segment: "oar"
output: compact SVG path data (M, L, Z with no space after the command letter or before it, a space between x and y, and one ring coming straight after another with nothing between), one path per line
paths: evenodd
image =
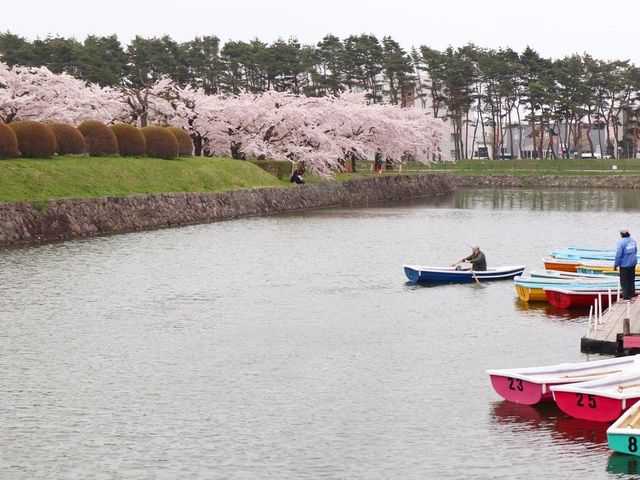
M477 284L480 284L479 280L476 275L473 269L473 264L470 269L472 276ZM457 262L451 265L454 267L458 265L463 262Z
M479 280L476 275L473 269L473 265L471 268L471 273L473 277L477 284L480 284Z
M630 416L627 426L629 428L636 428L635 425L640 419L640 410L638 410L631 418Z
M593 376L607 375L609 374L621 372L621 370L612 370L608 371L604 371L591 373L587 374L571 375L565 375L560 378L579 378Z

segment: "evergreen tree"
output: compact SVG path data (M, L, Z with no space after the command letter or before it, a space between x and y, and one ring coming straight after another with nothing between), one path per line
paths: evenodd
M407 94L413 92L415 79L413 75L413 67L410 58L397 42L389 36L384 36L382 45L383 49L382 64L384 76L388 83L390 100L392 104L399 104L406 106L404 102Z

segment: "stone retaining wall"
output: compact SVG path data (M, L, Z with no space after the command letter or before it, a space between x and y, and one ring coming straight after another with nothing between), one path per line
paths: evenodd
M212 222L250 216L321 207L362 205L375 202L415 198L452 192L455 188L454 177L449 174L429 174L431 175L389 176L324 184L294 186L290 188L272 188L235 190L223 193L183 193L140 195L124 197L108 197L40 202L19 202L0 205L0 246L51 241Z
M523 177L506 175L480 176L455 176L455 183L457 187L494 188L544 187L557 188L640 188L640 176L613 175L601 176L530 176Z
M315 185L304 185L287 188L244 189L220 193L186 193L139 195L124 197L107 197L41 202L19 202L0 205L0 246L42 242L212 222L250 216L313 208L362 205L384 201L407 199L449 193L460 187L492 188L546 187L569 188L640 188L640 176L550 176L522 177L505 175L487 176L457 176L447 173L387 176Z

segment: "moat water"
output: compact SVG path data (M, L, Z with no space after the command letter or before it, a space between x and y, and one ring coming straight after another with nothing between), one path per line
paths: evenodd
M526 264L529 269L543 269L542 258L552 249L573 244L613 248L622 225L640 237L640 192L604 190L463 190L449 196L362 208L319 210L0 251L0 479L130 479L221 478L326 479L581 478L610 478L635 473L637 462L608 450L604 424L586 424L568 417L551 405L537 408L505 404L491 389L485 369L595 359L580 353L580 338L588 327L584 314L519 304L510 281L478 285L413 286L404 277L402 264L447 265L470 253L469 244L480 243L490 265Z

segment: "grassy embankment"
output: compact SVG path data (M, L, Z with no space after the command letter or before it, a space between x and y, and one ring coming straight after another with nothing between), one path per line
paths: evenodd
M415 162L410 162L402 166L402 174L434 172L449 172L460 175L488 175L536 176L549 175L578 176L627 175L640 175L640 159L562 159L558 160L546 159L542 160L532 159L520 159L516 160L461 160L454 162L439 162L428 166ZM357 177L367 177L377 175L370 171L372 162L364 162L358 161L357 174L339 174L335 177L339 180ZM394 165L392 170L383 172L386 175L397 175L399 171L398 165Z
M63 157L42 160L30 159L0 160L0 202L11 202L25 200L39 201L52 199L106 196L123 196L136 194L178 192L219 192L237 188L280 187L289 185L288 178L281 180L251 163L223 158L182 157L175 160L164 160L149 158L99 157Z
M464 175L505 175L528 176L553 175L593 176L608 175L640 175L640 159L561 159L557 160L547 159L540 160L534 159L521 159L519 160L462 160L455 162L441 162L432 165L427 171L447 171Z
M44 160L26 159L0 160L0 203L27 200L40 201L52 199L106 196L121 196L151 193L184 192L219 192L238 188L289 187L288 174L280 179L251 163L225 158L182 157L176 160L164 160L149 158L95 157L81 157L67 156ZM640 175L640 159L577 159L573 160L463 160L456 162L442 162L427 166L413 162L403 165L402 174L408 174L445 171L462 175L507 175L528 176L551 175ZM357 173L341 173L334 176L335 181L376 176L371 170L372 162L358 161ZM326 181L306 174L307 183L318 183ZM392 170L385 171L383 175L397 175L399 170L396 164Z

